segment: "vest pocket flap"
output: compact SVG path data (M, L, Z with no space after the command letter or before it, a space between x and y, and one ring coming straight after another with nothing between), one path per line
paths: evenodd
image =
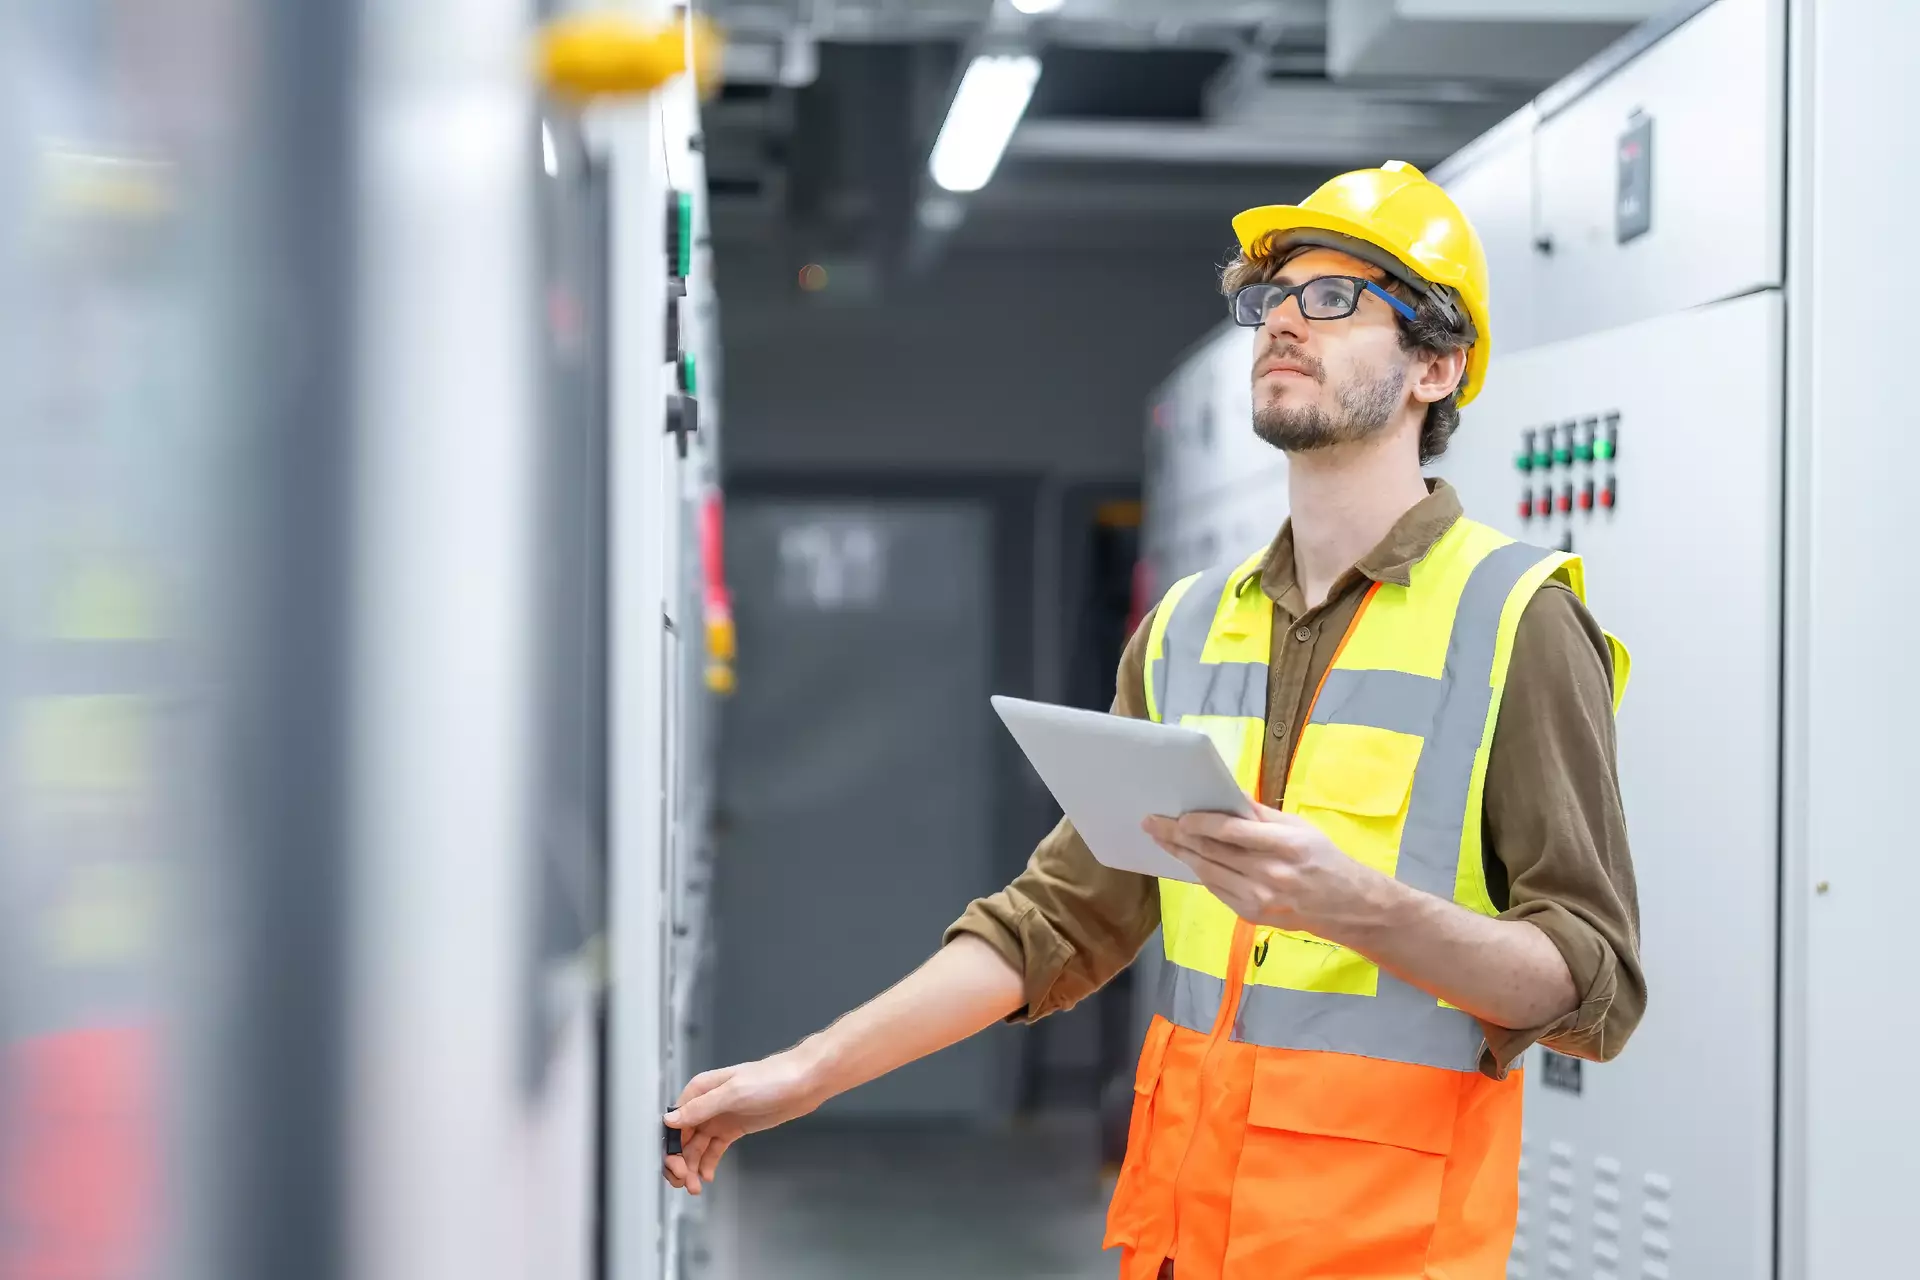
M1301 743L1302 759L1298 777L1291 782L1293 800L1301 806L1331 809L1367 817L1392 817L1405 808L1424 742L1421 737L1367 725L1311 724Z
M1331 1052L1261 1049L1257 1054L1247 1122L1256 1127L1367 1142L1441 1155L1450 1153L1463 1088L1461 1073Z
M1154 1090L1163 1066L1168 1044L1172 1031L1172 1024L1163 1017L1155 1016L1151 1022L1143 1044L1136 1069L1135 1092L1144 1095L1151 1094Z

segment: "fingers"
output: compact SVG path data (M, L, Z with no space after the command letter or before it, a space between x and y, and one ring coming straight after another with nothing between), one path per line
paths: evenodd
M1303 862L1311 856L1313 828L1290 815L1277 815L1278 821L1247 819L1222 814L1192 813L1177 819L1151 818L1145 828L1163 847L1178 856L1182 848L1217 861L1243 861L1255 858L1262 861Z
M1230 863L1216 861L1201 853L1187 859L1206 888L1243 918L1257 922L1275 902L1277 895L1270 885L1249 875L1239 867Z
M737 1065L701 1073L690 1080L676 1100L676 1107L683 1107L692 1100L712 1092L729 1081L738 1069Z
M732 1139L716 1137L707 1147L699 1166L700 1175L710 1184L716 1178L717 1168L721 1158L732 1143Z
M690 1097L684 1094L682 1103L665 1115L665 1122L671 1126L685 1130L694 1130L726 1111L732 1098L732 1091L724 1084L716 1084L707 1091Z
M663 1175L669 1184L697 1196L701 1194L704 1186L715 1182L721 1158L736 1140L738 1135L725 1135L709 1131L691 1134L684 1142L682 1153L664 1156Z
M711 1131L698 1131L691 1134L683 1143L684 1161L689 1173L689 1180L695 1184L707 1177L704 1172L704 1158L715 1139Z
M1144 828L1167 852L1184 860L1194 857L1203 857L1215 862L1232 862L1254 856L1271 858L1275 851L1264 842L1256 847L1235 838L1239 832L1212 824L1202 824L1189 821L1195 814L1176 822L1165 819L1149 819ZM1260 824L1244 823L1249 828L1258 828Z

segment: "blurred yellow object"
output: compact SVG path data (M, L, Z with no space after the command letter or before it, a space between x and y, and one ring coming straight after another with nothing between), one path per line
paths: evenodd
M730 664L715 662L708 665L706 669L706 683L709 690L714 693L724 695L734 693L736 686L735 674Z
M683 20L663 24L643 23L614 13L572 15L546 24L540 37L539 60L542 81L553 93L578 100L649 93L686 70L690 44L696 84L702 97L709 97L718 86L723 39L710 21L696 15L691 17L691 35Z
M160 635L153 584L133 567L102 557L80 564L57 590L53 604L52 636L67 640L128 641L152 639Z
M736 637L734 625L730 617L709 617L706 624L708 650L711 657L721 662L732 662L736 652Z
M154 709L148 698L122 695L85 695L22 699L16 706L11 747L18 781L35 795L124 795L150 785L155 778Z
M45 201L52 210L64 216L83 215L131 221L147 221L172 213L177 204L173 170L168 164L134 157L93 154L57 148L47 150L43 158Z

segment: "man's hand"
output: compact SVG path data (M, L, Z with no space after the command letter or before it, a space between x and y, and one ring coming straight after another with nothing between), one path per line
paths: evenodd
M761 1060L702 1074L689 1083L664 1121L682 1132L682 1153L664 1156L664 1175L674 1185L698 1195L729 1146L744 1135L771 1128L814 1111L826 1101L1004 1020L1024 1004L1022 974L979 938L963 933L897 985L793 1048Z
M1193 869L1207 889L1247 921L1343 943L1383 913L1397 885L1389 878L1344 854L1324 833L1303 818L1258 805L1257 821L1212 813L1191 813L1176 819L1152 816L1142 826L1164 849Z
M1194 870L1206 888L1248 922L1312 935L1347 946L1403 980L1492 1025L1512 1029L1543 1028L1573 1012L1581 1003L1567 963L1548 936L1530 922L1483 916L1448 900L1407 887L1343 854L1323 832L1305 820L1260 805L1257 821L1206 813L1146 820L1144 828L1162 847Z
M690 1081L665 1119L668 1126L682 1130L682 1154L664 1156L664 1175L672 1185L700 1195L703 1182L713 1182L719 1161L731 1144L746 1134L762 1131L815 1111L831 1094L816 1084L804 1045L757 1061L704 1073Z

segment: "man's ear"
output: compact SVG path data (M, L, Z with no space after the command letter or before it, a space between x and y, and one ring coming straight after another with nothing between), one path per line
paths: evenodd
M1414 365L1415 379L1412 390L1415 399L1424 404L1433 404L1445 399L1457 390L1465 374L1468 352L1465 348L1438 354L1428 353L1418 357Z

